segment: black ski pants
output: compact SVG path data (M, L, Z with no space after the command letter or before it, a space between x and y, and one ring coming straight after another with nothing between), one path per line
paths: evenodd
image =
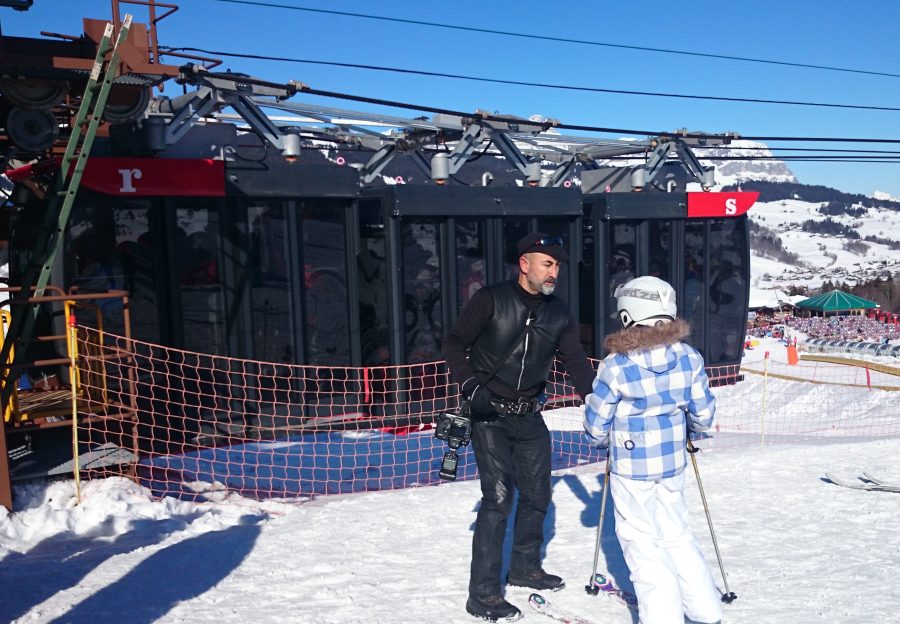
M551 442L549 432L540 413L523 416L511 415L503 417L496 416L488 420L474 420L472 442L480 478L482 497L474 528L469 594L475 596L501 594L501 574L504 540L508 518L512 510L516 487L519 492L518 504L514 527L510 571L517 575L528 573L540 568L544 521L551 498Z

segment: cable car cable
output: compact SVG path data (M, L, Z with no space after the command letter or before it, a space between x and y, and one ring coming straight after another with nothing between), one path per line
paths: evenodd
M281 62L288 62L389 72L423 76L464 80L497 84L608 94L714 101L740 103L784 105L895 112L900 112L900 107L854 104L830 103L790 100L700 95L616 89L570 85L462 75L443 72L437 72L363 64L272 56L209 50L195 47L160 47L165 51L192 51L221 56Z
M213 0L222 3L239 4L262 7L284 9L367 19L413 25L519 38L583 45L687 56L792 67L896 78L900 78L900 74L869 70L764 59L661 48L595 41L491 29L409 19L340 11L267 2L246 0Z
M522 122L520 118L482 113L473 113L370 97L316 89L304 85L298 90L307 94L419 111L453 115L468 118L475 116L485 120L507 122ZM548 123L547 128L553 128L606 133L669 137L675 135L680 138L692 138L699 139L722 138L720 134L643 130L601 127L578 124ZM876 138L822 137L753 136L742 136L734 138L767 142L777 141L792 142L835 142L900 144L900 139ZM284 87L284 84L247 77L242 77L243 81L259 85ZM171 51L179 50L196 51L222 55L231 54L208 51L198 48L180 47L182 48L164 48ZM254 57L278 60L278 57L264 57L253 55ZM223 73L222 76L234 77L234 74Z

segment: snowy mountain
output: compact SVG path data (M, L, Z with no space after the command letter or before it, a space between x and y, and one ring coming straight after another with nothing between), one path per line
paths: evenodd
M773 154L765 144L746 140L734 140L727 147L693 150L705 166L716 166L715 179L717 185L732 185L751 180L760 180L774 182L798 182L797 178L783 161L774 159ZM745 160L749 157L766 160Z
M900 197L896 197L889 194L885 192L875 190L872 196L875 199L890 201L896 202L900 203Z

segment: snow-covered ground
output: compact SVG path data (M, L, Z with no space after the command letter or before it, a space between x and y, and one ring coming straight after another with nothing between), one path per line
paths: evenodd
M369 624L471 623L477 621L464 613L472 526L480 494L477 481L395 491L327 497L306 501L254 501L211 490L205 503L150 499L147 491L127 480L116 478L85 483L77 506L73 480L17 485L15 514L0 514L0 620L19 622L238 623ZM724 607L726 624L895 622L900 590L893 575L900 565L896 520L900 513L900 494L851 490L824 481L826 470L852 475L867 469L900 481L900 438L850 442L840 437L789 443L766 437L766 444L710 445L698 460L729 586L739 599ZM601 497L602 465L589 465L555 473L553 506L547 520L546 569L564 575L570 586L551 598L599 624L634 624L635 618L622 605L582 590L591 573ZM628 588L629 581L608 508L599 566ZM689 476L687 490L693 525L718 580L721 576L695 480ZM508 596L532 622L551 621L527 609L527 589L509 588ZM822 401L853 411L853 394L831 386ZM753 393L761 377L749 375L739 391Z
M900 270L900 254L885 244L862 240L868 236L900 242L900 210L868 208L864 216L854 217L842 215L829 218L855 230L861 238L858 242L865 245L865 249L847 245L848 238L801 231L801 226L806 220L822 221L830 217L818 213L822 203L794 199L773 202L756 202L749 212L751 220L775 232L786 250L797 255L801 265L793 266L753 254L751 258L751 285L760 288L786 288L793 284L803 284L811 288L817 288L825 281L855 283L895 274Z

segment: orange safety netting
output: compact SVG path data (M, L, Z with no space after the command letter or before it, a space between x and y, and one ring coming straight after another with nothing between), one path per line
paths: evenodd
M78 364L80 391L102 415L79 419L79 444L88 450L80 468L89 475L124 474L138 479L159 495L204 496L212 489L225 489L256 497L297 497L398 488L438 483L438 469L448 443L435 438L433 428L438 415L458 408L458 391L443 362L379 367L304 366L246 360L184 351L110 335L79 326L77 342ZM850 367L812 361L795 366L768 361L740 371L737 367L708 368L718 408L716 426L697 441L697 446L712 448L810 438L818 440L900 435L900 409L894 393L873 386L900 386L899 378L879 373L879 384L861 382L860 372ZM582 428L582 402L558 367L552 371L547 388L548 401L543 412L553 440L553 468L561 469L604 460L606 454L590 446ZM459 480L478 476L470 446L459 449ZM136 406L131 418L112 412L98 401Z

